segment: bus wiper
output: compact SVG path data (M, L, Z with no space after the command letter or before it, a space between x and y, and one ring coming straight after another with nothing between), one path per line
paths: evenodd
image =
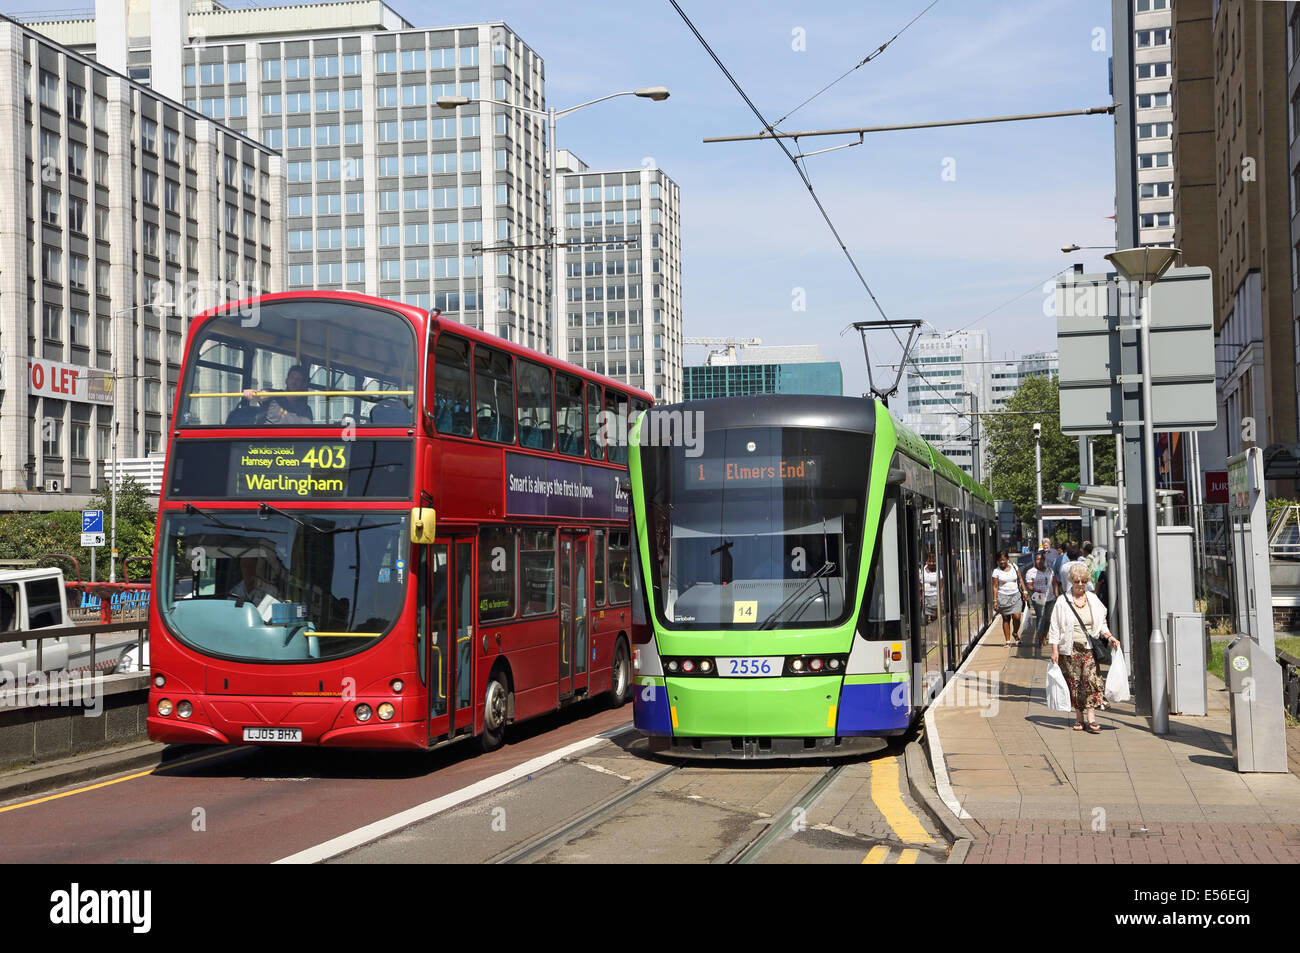
M201 509L190 503L185 503L185 510L188 515L197 514L206 519L210 524L218 527L237 531L242 533L247 532L248 527L236 525L224 522L212 513Z
M827 561L809 577L805 580L803 584L777 608L759 628L759 630L768 630L774 627L782 613L811 586L820 579L832 573L836 568L833 562Z
M304 527L319 533L324 532L315 525L298 518L289 512L264 502L258 504L260 513L273 512L286 518Z

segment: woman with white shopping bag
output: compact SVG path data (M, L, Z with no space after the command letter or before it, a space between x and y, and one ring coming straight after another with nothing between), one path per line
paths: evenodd
M1103 688L1089 638L1106 638L1114 648L1120 646L1106 625L1106 609L1099 599L1086 589L1091 576L1084 562L1076 562L1067 569L1071 592L1058 599L1053 610L1048 636L1053 664L1058 664L1070 690L1071 701L1076 717L1075 731L1086 730L1094 734L1101 732L1095 720L1094 710L1102 704Z

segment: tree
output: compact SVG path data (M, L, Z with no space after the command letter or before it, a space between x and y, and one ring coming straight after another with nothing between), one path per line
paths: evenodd
M81 518L79 511L45 512L0 514L0 559L38 559L50 553L71 554L80 561L83 575L88 578L89 554L80 544ZM117 522L118 549L121 558L140 556L147 558L152 555L155 523L155 513L149 502L147 489L128 476L118 489ZM107 490L103 490L91 500L89 508L105 510L105 531L108 530L111 496ZM106 552L100 552L103 575L107 579Z
M1056 501L1060 484L1079 481L1078 439L1061 433L1059 422L1059 387L1057 378L1031 377L1023 382L1002 411L983 417L984 436L991 476L990 488L995 498L1012 501L1017 522L1036 522L1036 481L1034 423L1041 424L1042 480L1044 502ZM1094 484L1114 484L1114 441L1108 437L1094 442Z

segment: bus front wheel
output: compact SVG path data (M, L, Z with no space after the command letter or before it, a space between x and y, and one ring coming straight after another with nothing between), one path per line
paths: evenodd
M499 669L492 674L485 693L484 725L479 740L481 749L485 752L493 751L502 745L508 716L509 702L509 690L503 672Z
M606 696L607 703L610 708L617 708L623 706L627 701L630 695L630 684L631 680L630 661L627 645L621 636L616 643L613 664L611 670L611 687Z

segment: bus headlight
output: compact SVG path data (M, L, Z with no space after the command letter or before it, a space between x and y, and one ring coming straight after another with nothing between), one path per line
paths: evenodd
M159 673L154 676L154 683L155 687L160 688L164 687L166 683L165 676L161 673Z
M193 712L192 704L187 700L183 700L176 705L176 713L181 718L186 719L190 718Z
M400 679L394 679L390 684L392 691L396 694L400 694L404 688L404 682Z
M395 708L393 704L385 702L379 705L377 709L377 714L381 721L389 721L395 716Z
M372 716L372 708L367 704L363 703L357 705L354 710L354 715L359 722L368 722Z
M173 710L173 703L168 699L159 699L157 706L157 713L161 716L166 717L171 715Z

